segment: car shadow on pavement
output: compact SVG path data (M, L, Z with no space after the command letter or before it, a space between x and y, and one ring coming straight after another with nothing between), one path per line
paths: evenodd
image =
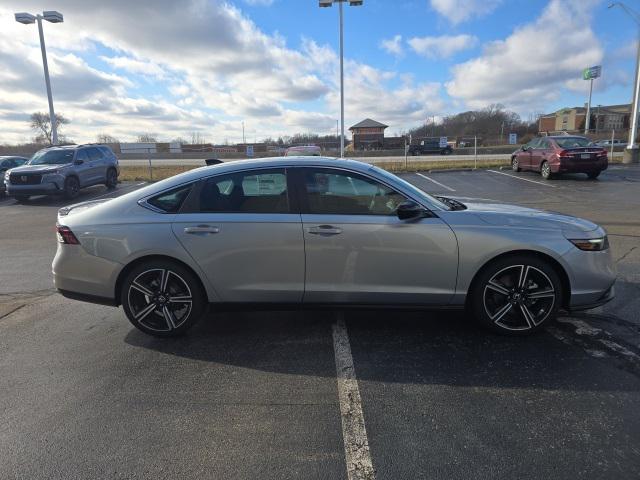
M580 391L640 391L640 382L605 360L591 357L581 348L564 344L544 331L527 337L511 337L499 336L477 328L462 313L384 310L361 310L344 312L358 380L410 384L434 384L460 386ZM205 318L185 336L177 339L157 339L131 328L124 341L133 346L196 360L282 374L332 377L336 375L333 353L332 326L337 317L338 311L299 311L278 312L235 311L222 313Z

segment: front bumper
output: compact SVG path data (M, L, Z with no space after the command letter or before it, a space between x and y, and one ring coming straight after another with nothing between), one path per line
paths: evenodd
M6 184L6 193L9 195L49 195L62 194L63 192L57 184L53 182L44 183L33 185L22 185Z
M562 257L568 267L567 271L571 287L570 298L564 302L568 310L583 310L597 307L613 299L615 295L614 284L616 280L616 273L611 254L611 249L597 252L582 251L577 248L572 248Z

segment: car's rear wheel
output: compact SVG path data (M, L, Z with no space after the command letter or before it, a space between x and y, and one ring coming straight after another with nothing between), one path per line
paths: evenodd
M549 165L547 161L544 161L541 166L541 175L545 180L549 180L553 178L553 174L552 173Z
M115 189L117 186L118 181L117 176L117 171L113 168L111 168L107 170L105 185L108 189Z
M497 260L484 269L475 281L471 291L470 305L475 318L485 327L502 334L517 335L527 334L538 330L553 320L562 304L562 286L559 276L549 263L536 257L527 255L516 255Z
M594 172L591 172L587 174L589 179L594 180L598 178L601 172L602 171L598 171Z
M517 157L513 157L512 160L511 164L512 166L512 170L516 172L520 172L521 168L520 170L519 162Z
M204 313L206 305L206 296L203 291L200 283L194 274L180 264L166 260L155 260L139 265L131 270L122 284L121 295L121 300L126 316L135 327L146 333L160 337L173 337L183 334L189 329L194 326Z
M67 199L73 199L77 197L79 193L80 189L80 185L78 179L75 177L68 177L65 182L64 187L64 197Z
M27 203L30 198L30 196L26 195L13 195L14 199L19 203Z

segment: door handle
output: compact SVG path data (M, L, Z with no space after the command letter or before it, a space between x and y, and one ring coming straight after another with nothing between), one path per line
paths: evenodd
M184 228L184 233L189 234L216 234L220 231L219 227L206 225L199 225L197 226Z
M308 233L325 236L329 236L336 235L342 233L342 229L340 228L329 225L320 225L320 226L308 228Z

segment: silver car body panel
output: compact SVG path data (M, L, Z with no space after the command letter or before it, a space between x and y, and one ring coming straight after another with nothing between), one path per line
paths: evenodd
M169 256L184 262L200 277L210 302L278 302L463 305L473 279L482 267L497 256L514 252L532 252L552 258L565 271L570 283L570 306L577 308L597 303L611 290L615 275L610 251L586 252L578 249L567 239L603 237L604 230L589 221L523 207L469 202L466 210L452 211L440 202L401 179L370 165L354 161L311 157L287 157L276 159L239 161L200 168L156 183L105 202L71 209L69 215L59 216L59 223L70 227L81 242L81 246L60 244L53 265L56 288L113 299L116 295L116 281L123 268L134 260L151 255ZM434 217L412 222L402 221L395 217L289 214L167 214L155 212L143 206L146 199L169 189L215 175L249 169L308 166L331 167L358 172L387 184L434 213ZM342 229L341 235L327 237L308 234L308 228L328 224ZM218 233L198 235L186 234L183 229L200 225L217 227Z

